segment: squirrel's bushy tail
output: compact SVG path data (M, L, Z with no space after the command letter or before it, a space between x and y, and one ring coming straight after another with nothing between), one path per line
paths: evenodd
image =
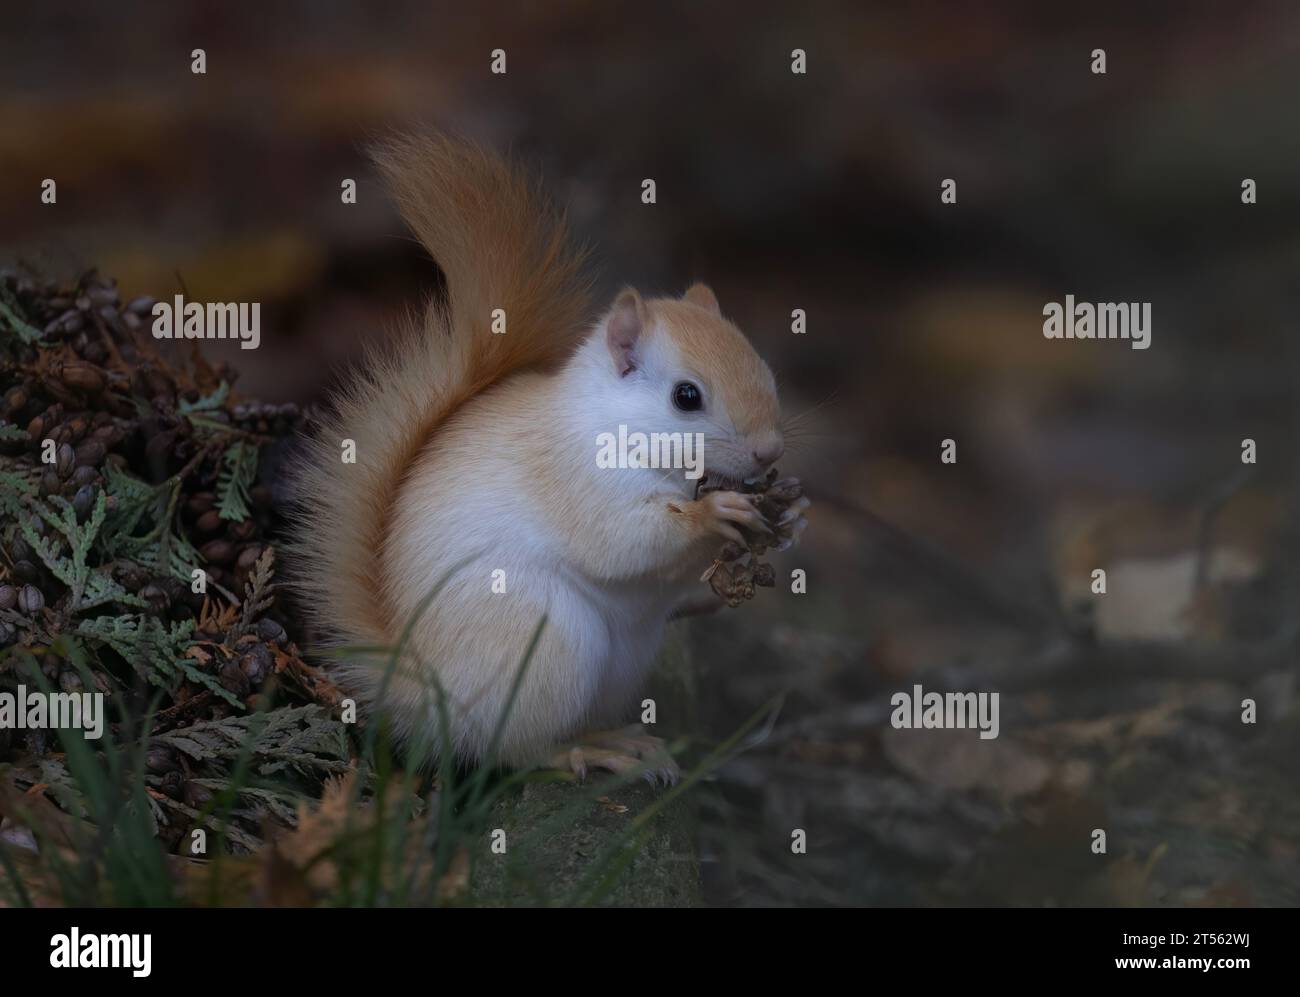
M381 645L392 643L403 623L391 618L380 559L398 493L406 474L437 427L467 399L514 372L553 366L567 357L582 336L589 316L589 285L583 274L583 254L571 246L563 220L524 173L499 157L472 144L440 136L411 136L386 140L372 154L407 222L446 276L446 300L431 302L422 322L410 322L393 344L371 350L360 372L349 378L335 399L334 412L322 423L296 476L297 521L289 547L293 573L310 612L325 631L346 642ZM493 310L504 309L507 333L492 334ZM342 463L343 440L355 441L356 464Z

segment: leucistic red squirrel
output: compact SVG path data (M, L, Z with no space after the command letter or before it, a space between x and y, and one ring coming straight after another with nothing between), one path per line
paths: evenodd
M740 539L736 527L764 528L750 497L728 489L696 496L696 483L684 468L601 466L596 454L599 435L619 432L703 434L703 473L735 484L765 472L784 452L774 377L705 285L695 284L679 299L647 299L627 288L592 325L588 285L561 218L518 169L481 148L440 136L391 139L376 151L375 160L411 228L443 271L447 291L388 346L374 351L338 396L296 476L301 505L294 544L297 582L322 627L342 644L394 647L409 626L400 667L385 682L383 665L360 658L337 666L340 683L369 709L387 709L398 740L439 745L437 686L445 697L451 742L460 761L479 762L488 748L540 620L546 619L499 737L497 760L513 767L545 763L622 771L646 757L651 771L670 779L676 772L655 739L631 729L592 735L628 722L670 619L703 590L698 578L725 538ZM355 443L355 463L341 458L347 440Z

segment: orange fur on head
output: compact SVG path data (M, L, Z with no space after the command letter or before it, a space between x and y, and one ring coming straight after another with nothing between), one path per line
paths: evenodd
M722 317L714 293L702 284L692 287L682 299L658 298L647 303L651 313L673 331L673 339L687 364L700 373L717 372L725 380L722 386L737 432L747 433L778 425L780 415L774 380L769 368L753 349L744 335L734 324ZM702 303L701 289L713 303L711 309Z

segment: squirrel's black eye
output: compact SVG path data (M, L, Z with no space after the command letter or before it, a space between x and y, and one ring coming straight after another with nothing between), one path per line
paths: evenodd
M681 411L697 411L703 407L703 396L698 386L690 382L680 382L674 386L672 398L674 405Z

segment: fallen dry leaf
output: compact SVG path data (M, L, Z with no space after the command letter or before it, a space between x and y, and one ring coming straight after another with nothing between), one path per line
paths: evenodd
M1007 802L1034 793L1047 784L1054 768L1049 762L1012 739L1003 736L992 740L980 740L975 730L896 730L890 727L882 734L882 746L887 757L900 770L920 780L947 790L985 789Z

